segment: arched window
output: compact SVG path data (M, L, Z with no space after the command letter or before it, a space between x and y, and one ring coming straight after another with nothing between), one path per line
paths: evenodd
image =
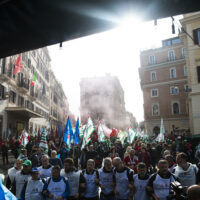
M179 105L180 104L176 102L174 103L173 104L173 114L179 114L180 112Z

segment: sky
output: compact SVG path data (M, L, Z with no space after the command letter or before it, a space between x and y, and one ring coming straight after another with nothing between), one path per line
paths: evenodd
M75 114L75 116L79 116L80 96L80 87L79 83L82 78L104 76L108 74L118 77L124 90L125 98L125 106L127 111L131 112L135 116L137 121L139 122L144 120L143 99L140 83L139 74L138 70L140 66L140 51L148 49L160 47L161 45L161 40L177 36L178 32L178 25L175 23L176 29L176 34L172 34L171 26L172 22L171 18L162 19L157 21L157 26L154 26L154 21L146 22L142 22L138 19L136 17L124 20L120 23L118 28L105 32L69 41L63 43L63 48L59 48L59 44L50 46L48 47L51 59L51 66L57 78L62 84L65 93L68 99L71 112ZM174 21L178 23L181 16L176 16Z

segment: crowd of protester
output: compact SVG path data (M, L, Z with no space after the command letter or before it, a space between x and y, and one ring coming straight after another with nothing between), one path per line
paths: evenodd
M188 141L183 138L176 137L168 139L164 142L157 142L153 140L145 141L138 137L132 144L122 143L118 140L104 142L92 141L83 148L79 145L67 147L66 143L57 141L52 139L48 139L48 149L44 149L39 146L39 138L31 138L25 148L20 145L18 140L1 141L0 146L4 165L9 163L8 154L8 150L11 150L16 159L13 167L8 170L8 174L5 183L6 187L21 200L40 200L47 199L62 200L66 199L73 200L137 200L148 200L153 199L157 200L178 199L188 199L196 200L200 199L200 172L199 168L200 156L200 145L193 147Z

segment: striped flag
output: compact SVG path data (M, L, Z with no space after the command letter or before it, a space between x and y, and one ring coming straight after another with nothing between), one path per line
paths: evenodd
M101 142L105 142L106 141L105 134L105 133L101 124L102 123L99 123L98 130L98 141Z
M20 137L20 145L23 145L25 148L28 143L30 138L29 139L29 134L24 130L23 130Z
M45 149L48 149L47 138L46 140L47 132L43 129L40 131L42 132L40 141L39 146Z
M122 131L121 130L118 134L118 138L120 139L122 145L123 145L125 140L127 136L127 133Z
M137 134L133 129L129 127L128 132L128 143L131 144L132 144L133 140L134 141Z

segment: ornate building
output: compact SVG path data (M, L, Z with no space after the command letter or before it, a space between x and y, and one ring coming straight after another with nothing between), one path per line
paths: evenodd
M48 127L50 120L51 91L50 78L50 57L47 48L43 48L27 52L21 54L22 66L23 66L20 72L14 75L14 64L18 56L18 55L11 56L6 58L0 59L0 136L5 137L10 134L15 135L19 135L24 128L28 130L34 134L38 132L42 127ZM68 108L68 104L63 104L63 111L67 112ZM34 76L35 73L35 82L31 87L31 82ZM58 93L63 93L62 88L57 88ZM65 119L62 115L61 120ZM63 113L64 117L66 114Z
M190 123L191 133L194 134L200 134L200 12L197 12L193 13L185 14L181 22L182 25L184 30L180 35L185 47L186 57L186 66L188 66L188 83L190 91L189 96L189 113Z
M129 119L130 113L126 113L124 98L124 92L122 87L118 78L114 76L106 75L105 77L101 77L83 78L80 83L80 111L81 121L83 124L86 123L88 115L89 117L90 115L96 124L99 120L106 124L110 128L126 129L130 125L130 121L132 122L134 118Z
M189 121L188 116L189 112L188 105L188 86L187 82L188 70L185 59L185 50L184 46L179 37L171 38L162 41L162 47L154 49L151 49L141 52L140 56L141 64L139 71L141 82L141 86L143 93L144 103L144 107L145 127L148 134L153 135L153 134L157 135L160 130L160 124L161 118L163 118L165 127L166 133L177 132L187 132L189 128Z

